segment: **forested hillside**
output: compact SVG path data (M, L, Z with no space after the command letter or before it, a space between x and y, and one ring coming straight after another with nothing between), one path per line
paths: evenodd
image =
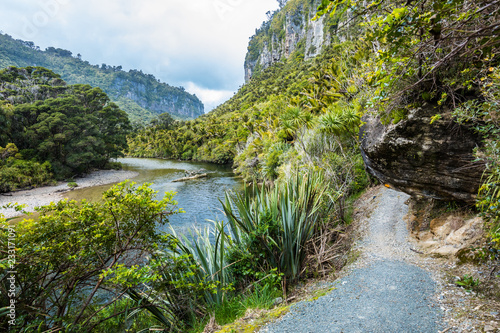
M195 96L188 93L181 87L175 87L162 83L153 76L134 69L127 72L123 71L121 66L110 66L105 64L93 65L83 60L81 55L73 55L71 51L50 47L43 51L32 42L16 40L5 34L0 34L0 69L9 66L23 67L30 66L41 66L60 74L63 79L70 84L88 84L92 86L101 88L121 109L127 112L131 121L148 122L160 114L167 112L179 119L192 119L204 114L204 107L201 101Z
M500 48L500 0L467 1L463 0L383 1L337 0L280 0L281 10L272 14L251 39L246 64L247 82L231 99L213 111L194 120L176 122L166 114L128 137L129 155L231 163L249 185L243 193L227 193L221 205L228 221L214 222L213 228L194 232L191 238L159 232L171 214L179 213L172 192L159 201L147 185L136 187L123 182L104 193L102 202L65 202L43 208L39 223L28 219L16 226L16 240L24 245L16 258L18 319L16 326L22 332L41 331L93 332L158 330L172 332L203 332L248 314L247 309L273 307L280 299L287 305L277 315L287 310L291 289L308 278L331 277L358 254L349 252L353 201L377 178L387 186L403 190L452 210L465 204L427 190L432 187L459 186L464 178L475 193L466 193L467 214L480 213L484 220L485 233L478 248L468 251L466 260L496 261L488 279L498 281L496 274L500 250ZM94 156L94 148L104 156L116 156L125 145L122 140L128 126L118 109L99 89L81 85L67 86L54 73L37 67L2 71L1 128L0 145L13 142L0 150L3 163L16 165L18 158L29 159L41 169L46 158L61 173L88 168L79 155ZM401 177L400 169L421 174L418 186ZM11 224L0 216L0 234L5 237L14 232ZM119 136L101 136L103 124L120 129ZM478 284L471 275L452 281L471 288ZM466 149L457 157L454 147L467 139ZM5 277L0 285L3 293L10 285ZM450 180L436 186L434 176ZM8 300L0 298L0 307L8 308ZM431 210L423 219L429 229ZM478 164L481 172L468 172ZM10 327L4 320L0 327Z
M104 168L111 158L122 156L122 150L126 148L126 135L131 129L127 114L112 103L102 90L88 85L67 85L60 76L42 67L34 67L20 68L10 67L0 71L0 193L29 186L39 186L56 179L71 177L85 173L95 168Z
M129 140L129 154L136 156L149 156L201 160L219 163L231 163L236 159L238 169L246 178L273 179L278 175L278 168L288 159L285 154L294 151L293 147L306 147L302 135L313 135L309 140L315 140L313 133L306 128L317 127L321 118L323 132L332 131L327 121L334 121L335 108L347 104L347 113L341 117L351 117L347 126L352 134L345 136L347 140L353 139L359 119L359 112L365 98L354 99L355 96L364 96L361 92L364 81L360 74L362 61L370 56L370 51L363 48L364 42L354 38L341 42L339 36L350 35L345 31L338 35L332 34L338 26L331 23L339 20L338 15L322 19L321 30L313 19L318 1L295 0L287 2L283 9L274 13L270 21L264 22L251 39L247 56L246 68L251 59L261 59L252 70L252 78L231 99L208 114L198 119L179 124L166 130L156 127L150 127ZM324 51L313 57L305 48L315 40L325 41L319 49ZM279 45L286 44L287 48L279 46L279 53L269 50L271 40L276 40ZM272 62L261 63L270 52L277 54ZM363 168L359 158L357 168ZM353 27L347 31L352 34Z

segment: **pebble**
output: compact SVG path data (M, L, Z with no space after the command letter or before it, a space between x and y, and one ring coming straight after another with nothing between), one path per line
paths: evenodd
M50 204L52 202L57 202L64 199L62 192L69 189L66 182L65 182L55 186L47 186L24 191L12 192L12 196L0 196L0 207L9 203L25 204L26 206L25 210L29 212L34 212L34 208ZM91 187L119 182L136 177L138 173L133 171L111 170L99 170L88 175L84 178L78 178L74 180L78 184L78 188ZM12 209L0 209L0 213L6 218L22 215L23 214Z

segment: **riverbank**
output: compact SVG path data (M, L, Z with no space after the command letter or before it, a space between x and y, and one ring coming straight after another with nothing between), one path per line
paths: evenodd
M25 210L29 212L34 212L34 208L50 204L52 202L57 202L64 199L64 193L71 190L67 182L60 182L55 186L49 186L14 192L0 194L0 207L10 203L26 204ZM75 179L76 184L78 185L77 189L109 184L116 183L139 176L138 172L118 170L100 170L91 173L85 177ZM0 214L7 218L21 215L23 214L12 209L0 209Z

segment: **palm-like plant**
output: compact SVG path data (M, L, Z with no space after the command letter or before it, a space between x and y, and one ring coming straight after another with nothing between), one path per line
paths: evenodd
M321 174L307 174L305 175L297 175L289 180L270 189L263 187L261 189L247 190L244 194L226 195L223 207L229 222L229 226L236 246L246 250L249 241L257 239L265 255L264 260L267 268L276 268L289 279L296 279L302 274L302 265L306 256L306 244L310 239L319 220L321 203L326 190L324 179ZM269 224L275 224L274 228Z
M320 130L324 133L334 135L338 137L347 136L351 136L356 137L361 121L360 115L355 106L351 105L339 104L338 103L329 106L326 113L319 118Z

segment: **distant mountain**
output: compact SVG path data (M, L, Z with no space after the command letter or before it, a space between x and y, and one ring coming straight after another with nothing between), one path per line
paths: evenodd
M177 118L186 119L192 119L204 114L204 107L201 101L194 95L189 94L181 87L174 87L160 81L150 74L146 74L139 70L123 71L121 66L93 65L86 61L82 60L80 54L75 56L68 50L50 47L43 51L32 42L17 40L6 34L0 34L0 69L10 66L22 67L33 66L40 66L50 69L59 74L69 84L88 84L95 87L99 87L123 110L127 112L131 121L147 122L159 114L167 112Z

